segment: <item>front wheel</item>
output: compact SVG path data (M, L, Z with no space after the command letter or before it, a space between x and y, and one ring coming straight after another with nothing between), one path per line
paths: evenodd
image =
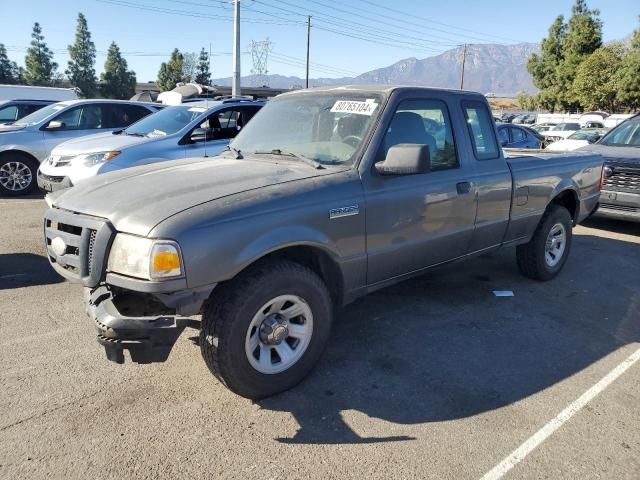
M26 195L32 192L36 186L36 177L39 164L34 159L22 154L16 153L8 153L0 157L0 194L7 196L15 196Z
M259 263L215 291L204 312L200 339L201 352L210 371L233 392L250 399L260 399L292 388L306 376L318 360L328 341L332 317L332 304L330 295L322 279L311 270L299 264L284 260L268 260Z
M557 276L563 267L568 257L572 241L572 219L567 209L559 205L553 205L544 214L531 240L526 244L518 246L516 250L517 264L522 274L530 278L543 281L550 280Z

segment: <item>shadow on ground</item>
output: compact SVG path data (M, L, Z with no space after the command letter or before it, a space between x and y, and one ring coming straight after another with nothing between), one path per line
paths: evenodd
M57 274L44 256L37 255L30 253L13 253L11 254L0 254L0 290L18 288L37 285L43 285L59 283L64 281L62 277Z
M617 233L640 236L640 222L625 221L600 217L596 215L589 218L583 222L584 227L595 228L609 231Z
M301 426L293 438L277 438L284 443L322 444L364 443L411 440L411 436L399 435L375 437L360 436L343 418L342 411L353 410L400 425L445 421L475 415L511 404L547 388L580 371L624 345L640 339L640 277L637 264L628 260L640 258L640 244L576 234L572 254L562 274L552 282L540 283L520 277L511 250L452 265L365 297L339 311L335 319L331 343L322 361L310 377L295 389L258 403L264 409L290 412ZM514 290L515 297L495 298L492 290ZM600 293L603 284L616 298L604 298Z

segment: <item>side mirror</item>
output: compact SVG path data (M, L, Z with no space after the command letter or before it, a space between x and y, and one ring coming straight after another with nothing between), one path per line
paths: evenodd
M210 140L212 136L210 132L206 129L202 128L197 128L192 131L190 138L191 142L197 142L201 141Z
M54 120L53 120L49 122L45 128L48 130L55 130L60 129L65 127L65 124L62 122Z
M431 171L431 163L429 146L424 144L399 144L389 148L385 161L376 163L375 167L378 173L382 175L407 175L427 173Z

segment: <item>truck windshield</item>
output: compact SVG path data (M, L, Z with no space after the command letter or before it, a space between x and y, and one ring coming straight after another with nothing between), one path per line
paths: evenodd
M231 145L236 150L246 154L270 152L288 152L324 164L336 164L347 165L355 162L355 155L380 111L383 98L377 94L345 91L340 93L322 94L308 94L283 96L270 101L240 132Z
M612 146L627 146L640 147L640 116L637 116L622 123L610 131L599 143L603 145Z
M35 125L46 119L54 114L67 107L70 104L62 103L56 103L44 107L24 117L14 124L18 126L28 126Z
M157 112L145 117L127 128L124 133L130 135L157 136L163 136L175 133L187 126L190 122L208 110L203 107L184 105L178 105L165 108Z

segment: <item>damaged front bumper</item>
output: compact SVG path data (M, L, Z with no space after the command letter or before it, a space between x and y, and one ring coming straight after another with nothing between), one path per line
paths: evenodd
M114 294L107 286L103 285L93 289L85 288L85 303L87 315L93 320L97 330L97 341L104 347L107 359L120 364L124 363L124 350L129 350L131 359L135 363L146 363L163 362L167 360L173 346L186 327L200 329L200 321L177 314L166 314L135 316L127 316L120 312L114 300ZM198 311L213 287L192 292ZM194 305L190 305L190 314L197 313Z

